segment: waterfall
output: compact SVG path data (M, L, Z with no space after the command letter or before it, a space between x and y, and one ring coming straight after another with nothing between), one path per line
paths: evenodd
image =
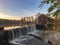
M22 34L21 33L21 31L18 27L17 31L18 35L18 39Z
M28 32L32 31L31 30L30 26L28 26L26 27Z
M7 40L11 40L15 39L14 31L13 30L9 30L8 33L8 34L9 39Z
M19 33L18 29L14 29L15 38L18 38L19 37Z
M16 31L16 38L19 38L19 32L17 28Z
M31 30L36 30L36 25L34 23L32 26L33 29Z
M25 38L24 37L28 32L32 32L34 28L35 29L36 28L32 26L34 25L30 26L19 28L13 29L8 31L8 36L10 44L11 43L16 43L16 40L18 43L19 39Z
M33 27L33 25L27 27L28 32L31 32L36 29Z
M22 35L21 30L21 28L18 29L19 33L19 36Z
M27 34L27 30L25 26L24 28L21 28L21 33L22 35L26 35Z
M8 31L8 34L9 40L14 40L12 39L18 38L22 35L25 35L29 32L33 32L31 31L35 30L35 25L30 25L32 26L22 27L24 28L19 28L13 29Z

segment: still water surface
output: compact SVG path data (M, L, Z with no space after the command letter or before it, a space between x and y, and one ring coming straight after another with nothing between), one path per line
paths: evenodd
M8 30L17 28L21 28L23 26L15 26L13 27L4 27L4 30Z

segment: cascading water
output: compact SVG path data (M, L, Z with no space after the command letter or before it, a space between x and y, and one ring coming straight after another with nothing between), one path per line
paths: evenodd
M12 38L15 39L14 31L12 30L11 29L12 34Z
M33 30L37 30L36 29L35 25L30 25L32 26L27 26L27 28L28 32L32 32Z
M16 29L14 30L15 38L18 38L19 37L19 33L18 29Z
M31 32L32 32L32 26L28 26L26 27L28 32L26 33Z
M14 32L13 30L9 30L8 33L8 34L9 39L7 40L11 40L15 39Z
M19 33L19 36L22 35L21 30L21 28L18 29Z
M32 30L36 30L36 27L34 23L32 26Z
M55 31L39 31L39 33L38 33L38 30L36 30L36 27L33 25L22 28L13 29L8 31L8 39L10 44L11 43L11 44L15 44L15 45L22 45L20 44L21 42L26 42L26 41L28 42L31 42L30 40L35 37L29 35L29 34L33 34L37 36L42 38L42 41L43 41L42 44L43 44L43 42L45 43L49 43L49 41L56 44L56 45L60 45L60 32L57 31L55 32ZM37 34L39 34L38 36ZM29 41L27 41L28 39ZM35 42L33 42L35 44ZM31 39L28 38L31 38ZM31 32L29 33L29 32ZM26 35L27 34L27 35ZM36 39L36 38L35 38ZM26 41L25 40L26 40ZM33 41L33 40L32 41ZM38 40L37 41L38 41ZM40 40L39 40L40 41ZM40 42L39 43L40 43Z
M17 33L18 37L18 38L22 35L21 32L20 28L18 28L17 31L18 35Z
M13 39L9 40L9 43L14 44L20 44L17 42L21 41L19 40L20 34L21 31L18 29L15 29L11 30L8 32L10 36L11 33L11 38Z
M19 32L17 28L16 31L16 38L19 38Z
M26 27L13 29L8 32L9 36L9 42L13 44L19 44L20 41L25 38L25 36L28 32L32 32L34 30L32 29L36 29L32 26L28 26Z
M26 35L27 34L27 30L24 26L24 28L22 28L21 33L22 31L22 35Z

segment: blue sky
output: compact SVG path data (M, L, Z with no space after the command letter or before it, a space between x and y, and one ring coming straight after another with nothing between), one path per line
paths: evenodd
M42 9L38 8L39 5L41 0L0 0L0 12L2 12L2 13L11 15L19 17L28 16L32 16L33 14L33 16L40 12L45 14L46 12L47 14L47 9L49 8L50 4L46 5L44 5Z

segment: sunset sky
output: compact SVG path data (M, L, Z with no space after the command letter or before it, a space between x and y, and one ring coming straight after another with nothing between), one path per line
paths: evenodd
M10 17L8 16L12 17L10 16L20 17L29 16L33 16L40 12L46 14L47 12L48 7L49 9L50 4L46 5L44 5L42 9L38 8L39 5L41 0L0 0L0 12L0 17L3 18L5 16L1 16L2 15L4 15ZM7 17L5 17L5 18L6 18Z
M21 18L22 17L18 17L10 15L6 14L8 15L1 13L0 14L0 19L5 19L16 20L20 20Z

